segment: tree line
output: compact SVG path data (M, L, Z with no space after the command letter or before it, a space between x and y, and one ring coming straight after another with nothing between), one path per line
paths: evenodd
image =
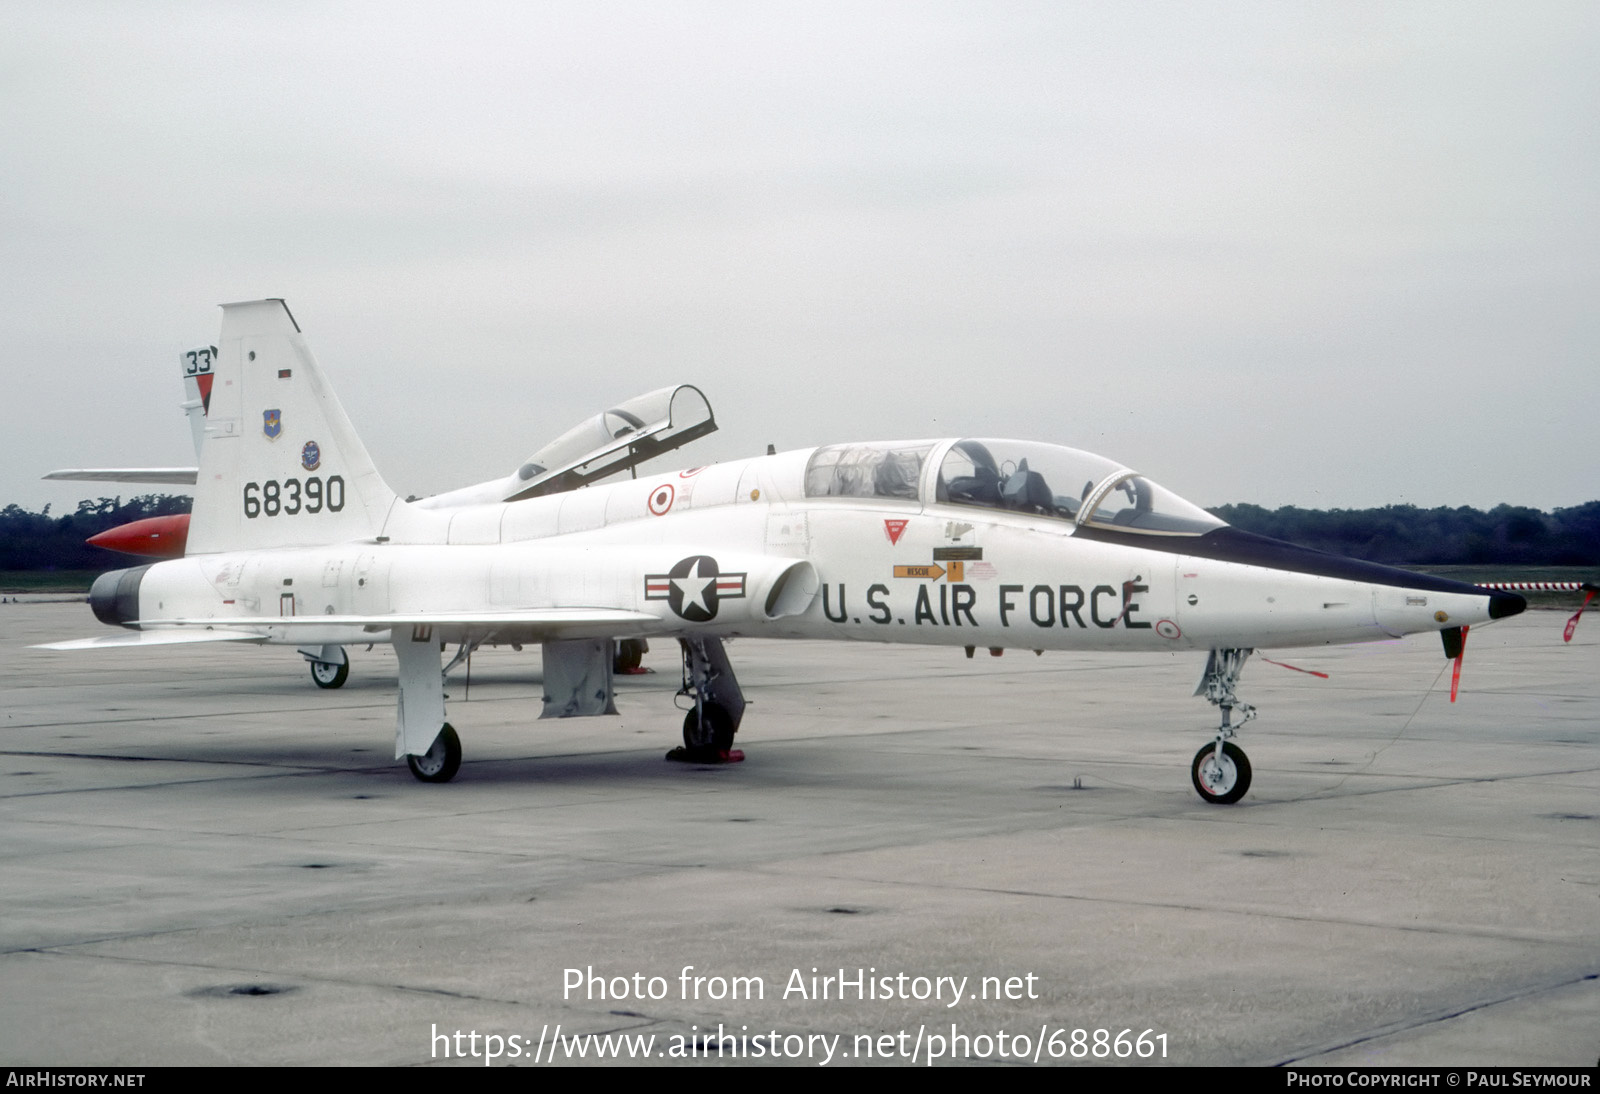
M55 570L109 570L131 565L130 556L90 546L84 541L96 534L135 520L190 512L192 501L188 496L152 495L137 496L124 501L119 497L80 501L73 513L58 517L50 516L51 504L38 513L30 513L13 503L0 510L0 570L22 571Z
M1486 511L1468 507L1423 509L1409 504L1357 510L1314 510L1288 506L1272 510L1251 504L1225 505L1211 510L1216 516L1243 530L1361 560L1390 565L1507 565L1600 566L1600 500L1547 512L1503 504Z
M1356 510L1316 510L1287 506L1272 510L1252 504L1224 505L1209 511L1240 529L1353 558L1391 565L1509 564L1563 566L1600 566L1600 500L1546 513L1532 508L1501 505L1486 511L1466 507L1422 509L1408 504ZM123 500L119 497L80 501L74 513L52 518L49 505L33 514L12 503L0 511L0 570L105 570L129 565L129 557L87 546L86 538L137 519L188 512L192 503L189 497L151 494Z

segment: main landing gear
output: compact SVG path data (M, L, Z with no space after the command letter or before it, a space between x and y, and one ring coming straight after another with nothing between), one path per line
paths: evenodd
M652 670L642 667L642 655L649 650L648 642L643 639L624 639L616 642L613 669L615 675L632 675L648 673Z
M450 666L441 666L442 644L428 625L415 625L409 634L396 635L392 640L398 664L400 689L396 730L396 760L404 757L412 774L423 782L444 783L455 777L462 763L462 746L456 731L445 719L444 677L449 668L463 661L475 643L466 643ZM683 657L683 685L679 694L693 700L684 721L684 745L669 752L667 759L703 764L731 763L745 758L733 744L746 704L721 640L714 638L680 639ZM614 648L607 640L575 640L545 643L547 717L616 713L610 701ZM302 649L308 660L331 662L331 656L319 656L330 647ZM555 694L561 714L549 714ZM604 703L595 703L596 687Z
M459 738L450 723L444 723L438 735L426 753L406 756L407 763L414 776L421 781L440 783L448 782L457 774L462 760L462 750Z
M343 686L349 677L349 660L344 648L337 644L312 647L301 647L298 651L309 663L311 678L318 688L335 689Z
M746 704L720 639L714 638L680 638L683 655L683 685L678 694L692 699L695 705L686 711L683 733L684 745L667 753L666 759L694 763L726 763L743 761L744 753L732 747Z
M1215 649L1210 652L1204 673L1194 693L1221 709L1221 721L1215 741L1204 746L1197 752L1191 766L1192 781L1201 798L1211 804L1234 804L1244 797L1251 783L1252 771L1246 754L1230 740L1242 726L1256 716L1255 708L1237 698L1235 689L1247 659L1254 651L1250 649ZM1237 726L1231 724L1231 715L1236 707L1242 716Z

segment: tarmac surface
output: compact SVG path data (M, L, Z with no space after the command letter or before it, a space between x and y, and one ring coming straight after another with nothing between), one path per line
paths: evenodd
M1536 611L1471 632L1458 703L1436 638L1266 655L1331 674L1327 681L1251 660L1239 692L1262 712L1242 733L1255 784L1238 806L1207 806L1191 789L1188 765L1217 719L1193 691L1202 655L980 655L913 647L737 641L728 648L750 704L739 739L748 761L716 768L663 762L680 735L678 652L662 642L644 660L656 673L618 679L620 717L540 722L538 651L481 651L447 690L467 758L455 783L425 786L392 760L395 689L392 652L357 649L343 690L317 690L293 650L225 646L53 653L26 645L104 632L81 602L0 605L0 1064L453 1064L500 1041L501 1063L566 1062L590 1033L651 1037L641 1059L819 1063L926 1062L933 1048L964 1062L1112 1062L1123 1030L1131 1064L1595 1065L1600 1035L1600 618L1561 643L1562 614ZM590 970L606 984L567 990Z

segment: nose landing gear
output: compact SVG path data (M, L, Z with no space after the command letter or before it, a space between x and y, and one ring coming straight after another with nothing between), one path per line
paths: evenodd
M1194 693L1221 709L1221 722L1214 741L1202 747L1196 754L1191 766L1192 783L1202 799L1211 804L1234 804L1244 797L1251 784L1252 772L1246 753L1230 740L1243 725L1256 717L1255 708L1237 697L1235 689L1245 664L1254 649L1213 649L1210 653L1203 675ZM1231 724L1231 714L1236 708L1242 715L1237 727Z
M1195 755L1191 768L1192 782L1203 800L1213 804L1231 804L1240 800L1248 790L1251 780L1251 767L1243 751L1231 742L1205 744Z

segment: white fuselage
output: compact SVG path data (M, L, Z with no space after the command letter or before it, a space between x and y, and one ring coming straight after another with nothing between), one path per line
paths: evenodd
M1002 648L1141 650L1278 647L1358 642L1487 621L1487 603L1481 596L1411 589L1198 557L1080 535L1071 521L965 505L882 498L807 498L802 485L810 449L605 485L519 502L441 510L396 503L373 541L200 555L152 566L139 589L139 617L145 630L179 619L249 627L275 643L366 643L386 637L374 616L585 608L623 609L655 620L595 628L612 637L689 634L824 638ZM490 630L490 641L536 640L536 625L511 623ZM263 617L299 616L297 628L272 627ZM329 616L329 626L307 629L305 616ZM457 628L462 636L485 636L482 624Z

